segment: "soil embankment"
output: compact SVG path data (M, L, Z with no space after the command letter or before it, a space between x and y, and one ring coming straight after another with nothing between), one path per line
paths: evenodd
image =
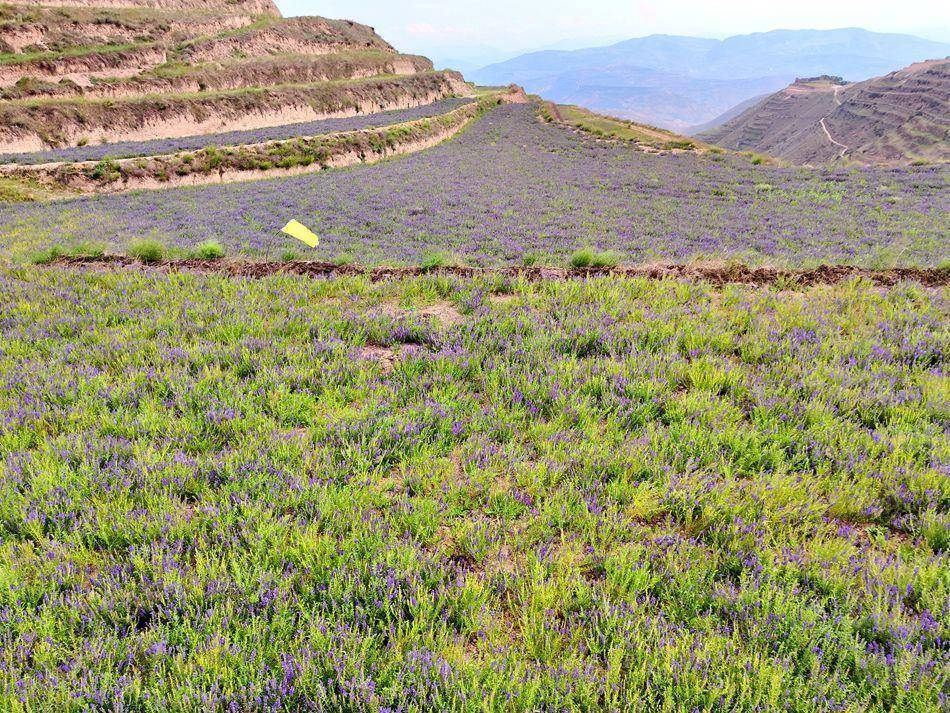
M945 287L950 285L950 268L901 267L885 269L871 269L845 265L825 265L804 269L787 269L741 265L687 264L659 264L594 268L505 267L497 268L444 267L430 270L419 267L365 267L312 261L258 262L239 260L209 260L187 259L145 263L131 257L115 255L94 257L61 257L49 264L59 267L138 269L165 273L186 271L249 278L263 278L274 275L289 274L322 278L353 276L367 276L374 281L415 277L427 274L435 274L467 278L495 275L532 281L612 277L690 280L707 282L716 285L738 284L757 286L779 285L789 288L836 284L860 278L879 286L890 287L909 280L927 287Z

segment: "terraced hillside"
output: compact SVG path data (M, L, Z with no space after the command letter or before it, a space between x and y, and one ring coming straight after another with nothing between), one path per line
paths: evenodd
M111 145L200 136L211 136L206 145L230 146L236 133L424 107L472 92L456 72L436 72L425 57L400 54L371 28L354 22L313 17L283 18L270 0L180 2L176 0L95 0L91 2L57 0L49 3L17 2L0 5L0 152L6 165L16 162L14 154L45 152L50 163L69 163L69 150L101 146L100 157L112 157ZM469 110L435 127L442 133L456 131L471 114ZM308 135L290 127L281 132L286 139ZM441 114L423 112L426 117L443 115L460 107L451 106ZM419 136L405 136L416 146ZM426 134L424 144L438 137ZM246 136L247 143L261 142Z
M950 157L950 60L934 60L917 64L885 76L850 85L830 76L799 80L789 87L767 98L721 126L698 135L701 139L732 149L759 151L800 164L821 164L845 159L864 164L900 165L916 161L947 162Z

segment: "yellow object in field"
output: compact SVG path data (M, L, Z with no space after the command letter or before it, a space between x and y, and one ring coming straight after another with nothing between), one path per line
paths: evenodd
M319 240L318 236L296 220L292 220L280 231L301 241L314 248L319 245Z

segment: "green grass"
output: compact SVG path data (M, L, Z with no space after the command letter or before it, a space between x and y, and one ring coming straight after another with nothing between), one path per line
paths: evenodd
M0 267L0 645L2 710L289 710L634 711L937 711L946 685L948 481L942 467L950 455L947 433L948 293L907 285L884 291L862 283L785 291L617 278L537 283L428 277L377 284L366 278L312 280L284 275L256 281L209 275Z
M552 108L548 106L549 117L557 119L577 128L602 137L628 141L633 141L664 149L672 149L676 148L689 150L701 147L701 143L666 130L618 118L601 115L578 106L558 105Z
M55 191L29 180L6 177L0 177L0 205L12 203L25 203L47 201L64 195L63 191Z
M99 244L92 242L83 242L66 247L56 246L38 251L31 256L30 263L38 265L44 265L52 263L63 257L102 257L105 253L105 249Z
M427 271L450 266L457 264L457 262L453 256L448 253L440 251L426 251L421 257L419 265L423 270Z
M127 254L145 263L153 263L162 261L167 255L167 250L162 242L152 239L140 239L132 242L128 247Z
M216 260L224 258L227 253L226 249L218 240L208 240L199 244L188 253L188 257L206 260Z
M616 251L598 251L592 248L583 248L574 252L570 258L570 266L576 268L601 268L618 266L622 257Z

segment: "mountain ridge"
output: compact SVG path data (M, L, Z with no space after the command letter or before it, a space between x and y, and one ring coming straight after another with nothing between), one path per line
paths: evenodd
M514 82L557 103L584 105L594 110L682 131L709 122L742 102L780 90L799 77L834 73L859 82L927 58L950 54L950 44L894 33L876 33L854 27L830 30L777 30L719 39L658 35L635 38L608 46L569 51L551 50L523 55L470 73L469 78L479 83L496 85Z
M950 57L916 63L897 71L861 82L847 83L836 77L825 76L798 80L788 87L764 99L721 126L696 134L698 138L730 149L763 152L798 164L818 164L846 160L861 163L900 165L916 161L945 162L950 160Z

